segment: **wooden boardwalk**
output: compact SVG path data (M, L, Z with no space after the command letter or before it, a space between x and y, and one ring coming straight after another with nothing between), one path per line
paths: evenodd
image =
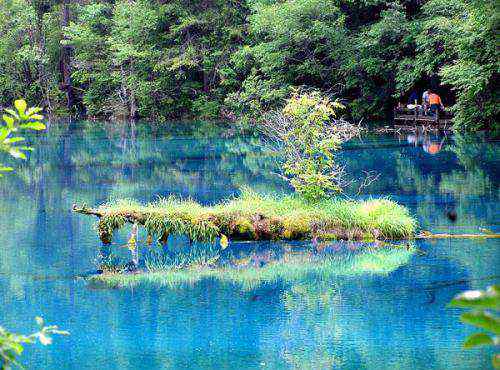
M438 126L443 127L451 126L453 122L453 115L448 112L442 112L439 114L437 120L433 115L428 115L418 114L416 110L412 110L407 108L396 108L394 111L394 120L396 124L399 123L405 125L415 124L420 125Z

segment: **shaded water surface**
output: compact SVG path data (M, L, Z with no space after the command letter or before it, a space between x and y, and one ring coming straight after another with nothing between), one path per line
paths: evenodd
M366 273L336 276L305 275L249 286L210 278L173 288L154 286L129 289L98 289L73 278L77 275L94 269L98 240L93 229L94 219L70 213L72 203L98 204L109 199L126 197L149 201L159 195L178 194L209 204L235 194L242 185L261 191L290 191L273 173L274 160L262 152L258 137L234 137L226 130L213 129L210 136L200 125L158 127L85 123L70 126L52 126L48 133L34 139L36 150L26 163L16 163L17 172L0 179L0 324L14 331L29 332L35 328L34 319L37 314L71 332L69 337L57 337L51 347L29 346L21 360L29 369L39 369L268 368L415 369L489 369L491 349L461 351L461 340L474 331L458 322L459 310L445 307L454 294L466 289L480 289L500 281L499 240L440 240L416 243L420 252L400 258L387 269L367 269ZM409 207L424 229L435 232L474 233L484 229L499 233L499 142L462 136L425 138L405 135L400 137L371 136L349 143L341 155L350 172L376 171L382 176L358 196L387 196ZM456 211L455 223L446 215Z

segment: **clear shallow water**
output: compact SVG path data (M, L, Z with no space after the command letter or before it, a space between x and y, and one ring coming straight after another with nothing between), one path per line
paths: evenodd
M78 123L71 128L51 127L49 134L35 139L36 149L27 163L16 163L18 171L0 180L0 246L0 324L15 331L30 332L34 327L34 317L39 315L71 332L71 337L57 337L51 347L27 347L21 361L31 369L267 368L300 368L385 369L391 367L410 369L475 369L490 368L490 350L461 351L461 341L474 330L459 323L460 310L445 308L452 296L465 289L481 289L500 280L499 240L441 240L417 243L422 252L390 273L347 276L325 281L314 277L265 284L249 290L235 284L207 280L174 289L154 287L129 290L92 289L73 277L93 269L98 243L93 227L94 220L70 213L72 203L98 204L112 198L128 197L148 201L159 195L174 193L192 197L204 203L211 203L236 193L238 188L245 185L261 191L289 191L272 173L274 162L261 153L258 139L232 137L223 131L214 136L203 135L203 129L158 128ZM435 232L478 232L480 227L499 232L499 143L460 136L419 141L412 137L377 136L350 143L342 155L351 172L374 170L381 173L380 179L359 196L388 196L408 206L423 228ZM458 218L454 224L445 215L451 208L456 210Z

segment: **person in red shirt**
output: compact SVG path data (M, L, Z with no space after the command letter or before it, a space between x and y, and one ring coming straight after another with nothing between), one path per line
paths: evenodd
M439 109L444 110L444 106L442 103L440 96L433 91L430 91L428 97L430 108L431 113L437 118L438 117Z

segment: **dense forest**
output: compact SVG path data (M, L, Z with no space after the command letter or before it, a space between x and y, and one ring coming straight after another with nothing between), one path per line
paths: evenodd
M53 114L82 114L92 117L115 118L142 118L161 121L175 118L236 119L250 124L265 111L280 105L294 87L303 86L315 88L344 99L349 113L354 118L384 119L398 101L405 101L410 92L416 89L420 94L427 86L437 90L447 106L453 106L456 126L468 129L495 128L499 108L495 83L499 72L496 37L498 22L495 1L477 0L420 0L400 1L372 0L31 0L0 0L0 106L7 106L16 98L22 96Z

